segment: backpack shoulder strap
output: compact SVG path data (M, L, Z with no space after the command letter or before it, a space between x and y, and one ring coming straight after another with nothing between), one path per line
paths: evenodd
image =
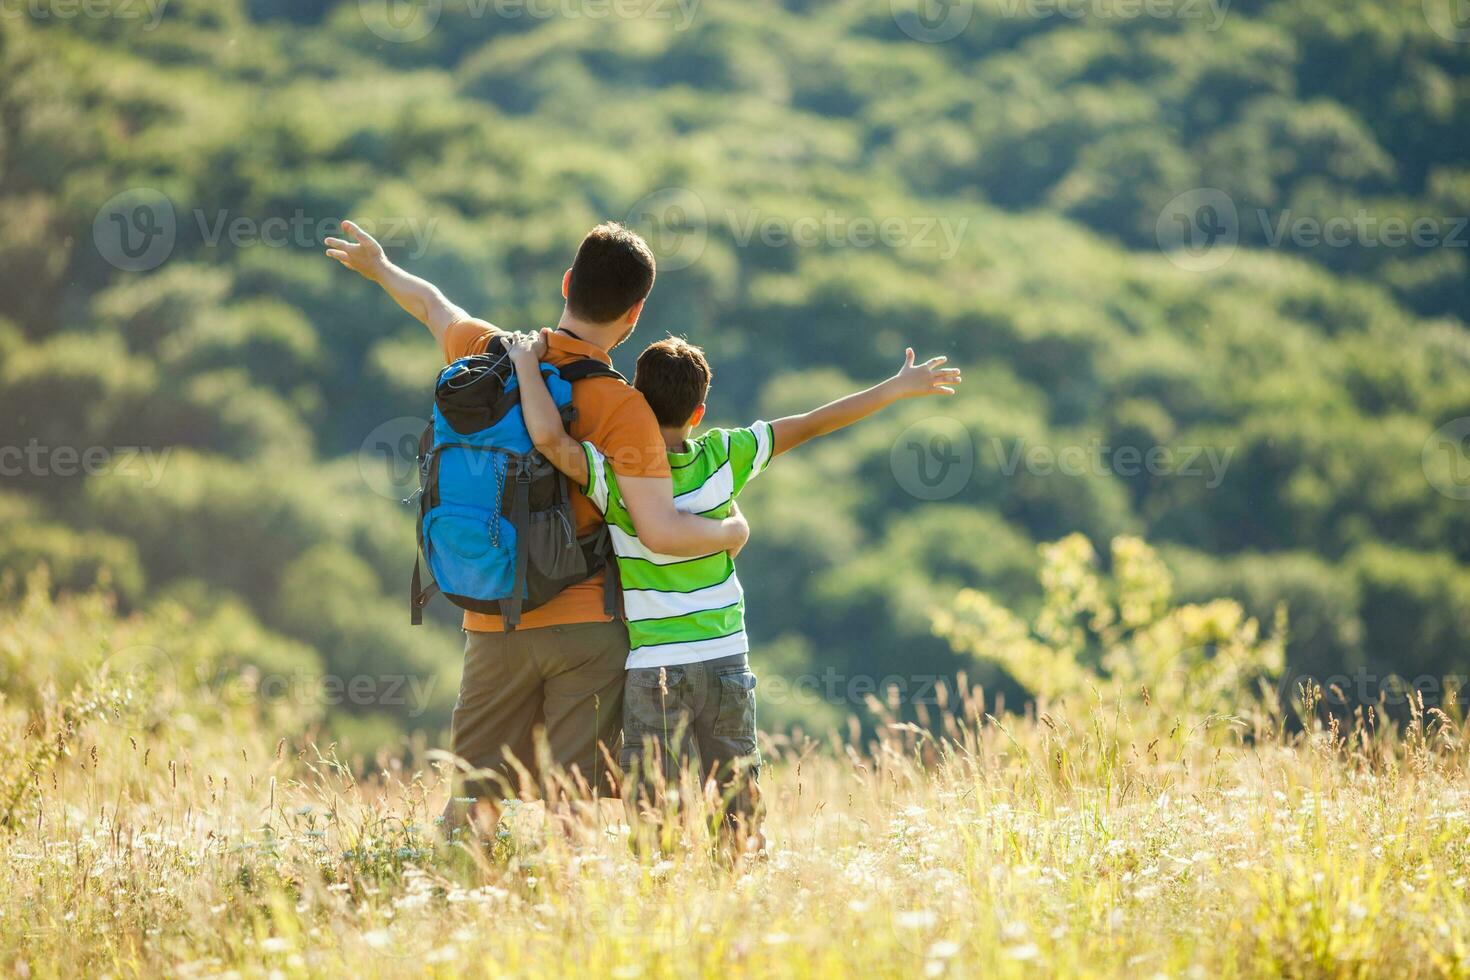
M486 355L494 357L502 357L507 355L507 334L503 332L495 332L489 339L483 352Z
M594 377L607 377L616 379L626 384L626 379L612 367L594 358L583 358L565 365L558 368L558 372L562 379L570 383Z

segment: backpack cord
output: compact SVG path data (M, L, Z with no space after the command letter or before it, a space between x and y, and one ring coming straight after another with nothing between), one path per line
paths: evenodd
M503 503L504 486L508 473L509 459L505 458L504 468L499 471L494 471L495 463L492 457L492 471L496 476L496 492L491 522L490 538L492 546L496 550L500 549L501 523L501 514Z

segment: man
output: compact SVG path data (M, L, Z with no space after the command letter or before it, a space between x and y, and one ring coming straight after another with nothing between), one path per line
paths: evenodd
M534 734L543 727L553 761L600 791L610 786L599 745L615 745L621 724L624 668L630 645L625 626L605 613L602 572L524 614L516 630L506 633L499 616L466 611L463 622L466 638L464 673L452 727L453 752L476 772L501 774L511 783L510 755L536 779ZM617 378L590 378L574 385L572 436L602 446L618 478L623 498L641 539L659 552L688 557L741 547L750 531L739 514L718 521L676 511L668 462L658 422L642 395ZM561 284L565 306L555 331L547 333L544 359L557 366L588 356L610 363L609 352L632 334L655 277L654 257L637 233L608 222L587 234ZM381 286L396 302L428 328L448 361L483 351L500 329L455 307L435 286L396 267L379 244L350 221L342 222L349 240L328 237L326 255ZM574 487L572 504L579 536L594 532L604 519L582 493ZM466 795L483 797L489 786L481 779L467 786Z

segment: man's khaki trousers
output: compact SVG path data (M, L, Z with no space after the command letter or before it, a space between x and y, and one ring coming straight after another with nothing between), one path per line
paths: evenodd
M552 763L570 773L576 772L599 796L614 792L602 746L617 757L623 702L624 668L629 649L626 627L620 620L490 633L467 631L462 685L452 720L452 752L472 768L503 775L511 792L530 791L543 780L536 753L537 735L543 731ZM462 796L497 802L507 789L492 777L467 780ZM534 786L525 786L510 757L526 770Z

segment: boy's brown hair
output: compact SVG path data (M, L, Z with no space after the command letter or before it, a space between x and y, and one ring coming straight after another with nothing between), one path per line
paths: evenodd
M609 323L622 317L633 305L646 299L652 288L655 277L655 259L645 240L635 232L616 222L606 222L593 228L583 240L572 265L567 291L567 307L574 316L595 323Z
M698 407L704 403L714 374L701 348L680 338L672 336L651 344L638 356L633 386L644 396L661 426L671 428L683 426Z

